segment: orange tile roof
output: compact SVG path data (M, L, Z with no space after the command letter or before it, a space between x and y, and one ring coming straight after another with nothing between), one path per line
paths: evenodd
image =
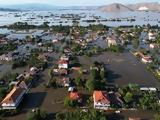
M18 97L24 90L24 89L19 87L15 87L10 91L11 92L7 94L7 95L1 103L1 104L6 103L14 103Z
M70 99L76 100L80 99L80 94L77 92L71 92L69 96L70 96Z
M1 104L6 103L14 103L16 100L20 95L23 91L27 89L27 86L25 82L23 81L19 81L10 92L9 92L1 103Z
M94 91L94 93L93 94L96 102L101 102L106 104L110 104L110 99L109 101L107 92L103 91Z

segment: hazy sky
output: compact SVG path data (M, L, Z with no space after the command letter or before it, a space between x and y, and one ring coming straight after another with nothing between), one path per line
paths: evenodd
M0 4L18 4L33 3L42 3L55 5L59 6L61 6L59 5L64 6L79 5L87 5L85 6L90 5L103 5L113 3L130 3L145 2L160 2L160 0L0 0Z

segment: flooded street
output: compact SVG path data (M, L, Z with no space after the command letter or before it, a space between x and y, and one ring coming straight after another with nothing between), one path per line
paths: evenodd
M18 68L13 70L12 68L12 64L8 63L3 63L5 64L1 64L0 67L0 78L7 73L11 73L9 72L16 73L20 73L20 74L24 72L25 70L29 70L29 68L27 66L25 67Z
M138 118L136 117L141 118L145 118L142 120L155 120L153 118L155 113L152 111L137 110L131 110L133 111L128 110L127 111L123 111L119 114L118 114L107 112L108 118L108 120L122 120L126 118L124 117L128 118L131 117L134 118Z
M33 110L31 109L39 108L39 107L49 113L53 114L59 112L63 110L65 110L65 108L63 104L63 101L68 92L67 92L66 88L55 89L51 88L47 88L46 89L45 84L47 84L50 78L49 77L48 73L49 69L53 67L54 64L56 64L56 60L53 61L49 63L49 67L42 72L39 79L33 82L33 86L30 90L28 94L25 96L24 101L21 105L22 105L22 108L20 114L14 116L8 117L7 116L7 120L26 120L28 111ZM60 55L60 54L52 53L51 55L56 57L53 58L58 59Z
M40 77L40 79L36 81L33 82L37 84L34 84L34 85L30 90L28 94L24 97L24 102L22 104L23 109L21 111L19 115L12 117L14 116L12 116L6 119L9 120L26 120L28 111L32 110L33 109L37 108L41 106L48 93L46 91L44 84L48 81L49 77L47 73L48 71L48 69L46 69L42 74Z
M79 58L82 64L85 63L87 64L83 66L85 66L89 68L89 64L90 65L95 61L102 62L106 64L107 72L107 79L109 83L112 83L117 85L121 87L130 83L136 83L143 86L152 87L159 87L160 83L158 81L153 75L153 74L148 71L147 70L146 65L144 64L132 55L132 54L128 52L120 53L116 53L106 52L102 54L97 56L97 55L92 57L91 59L86 59L85 57L81 57Z

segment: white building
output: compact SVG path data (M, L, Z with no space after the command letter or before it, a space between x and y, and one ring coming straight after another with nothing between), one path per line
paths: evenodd
M143 11L147 11L149 9L145 6L141 7L140 6L138 10Z
M58 68L61 69L68 69L68 62L64 60L60 60L58 63Z
M151 57L149 56L145 56L143 57L142 58L142 62L146 64L149 63L153 62L152 61Z
M156 37L156 34L153 32L149 32L148 35L148 39L152 41L155 41Z
M53 38L52 43L57 43L58 41L58 39L54 39Z
M106 41L107 41L108 45L109 48L111 45L115 45L116 47L117 43L117 42L115 38L113 37L108 37Z
M150 49L158 48L158 45L154 43L151 43L149 46Z
M0 56L0 61L12 61L13 59L12 55L10 54L4 54Z

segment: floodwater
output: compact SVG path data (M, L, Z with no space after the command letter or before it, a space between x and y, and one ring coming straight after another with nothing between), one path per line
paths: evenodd
M132 54L128 52L120 53L104 52L104 53L100 55L96 55L90 58L86 59L86 57L79 57L80 62L86 67L86 69L95 61L102 62L106 64L107 74L107 79L108 83L116 84L117 85L121 87L122 87L129 84L130 83L136 83L142 86L151 87L157 87L157 89L160 85L159 81L153 76L153 74L148 71L145 64L144 64L139 60L132 55Z
M122 120L130 118L128 117L133 118L140 118L144 120L153 120L154 118L154 114L156 113L152 111L138 110L125 110L127 111L123 111L119 114L118 114L111 112L112 113L108 112L107 111L108 119L109 120Z
M27 30L19 31L11 30L13 31L4 29L4 32L3 29L0 29L0 32L3 31L3 34L10 34L6 37L9 39L25 39L27 35L28 36L32 36L30 35L37 36L42 36L44 32L44 30L39 30L35 29Z
M61 25L59 24L66 25L71 25L73 24L73 20L76 18L80 25L85 26L89 25L90 24L99 24L99 23L110 26L114 26L133 25L145 25L149 24L154 25L160 25L160 12L147 12L143 11L139 12L118 12L114 13L110 12L111 13L106 13L94 10L54 10L52 11L38 11L18 12L0 12L0 26L4 25L8 25L12 24L16 22L26 22L29 24L36 25L40 25L44 23L42 22L49 22L49 25ZM120 19L121 21L122 22L114 21L109 21L114 19ZM84 22L87 20L95 20L95 22ZM135 19L135 21L132 21L131 23L130 19ZM107 22L106 20L107 18ZM129 22L128 20L129 18Z
M1 64L0 67L0 78L4 75L11 72L14 73L20 73L20 74L24 72L25 70L29 70L29 68L28 67L24 67L18 68L13 70L12 68L12 64L8 63L3 63L5 64Z

